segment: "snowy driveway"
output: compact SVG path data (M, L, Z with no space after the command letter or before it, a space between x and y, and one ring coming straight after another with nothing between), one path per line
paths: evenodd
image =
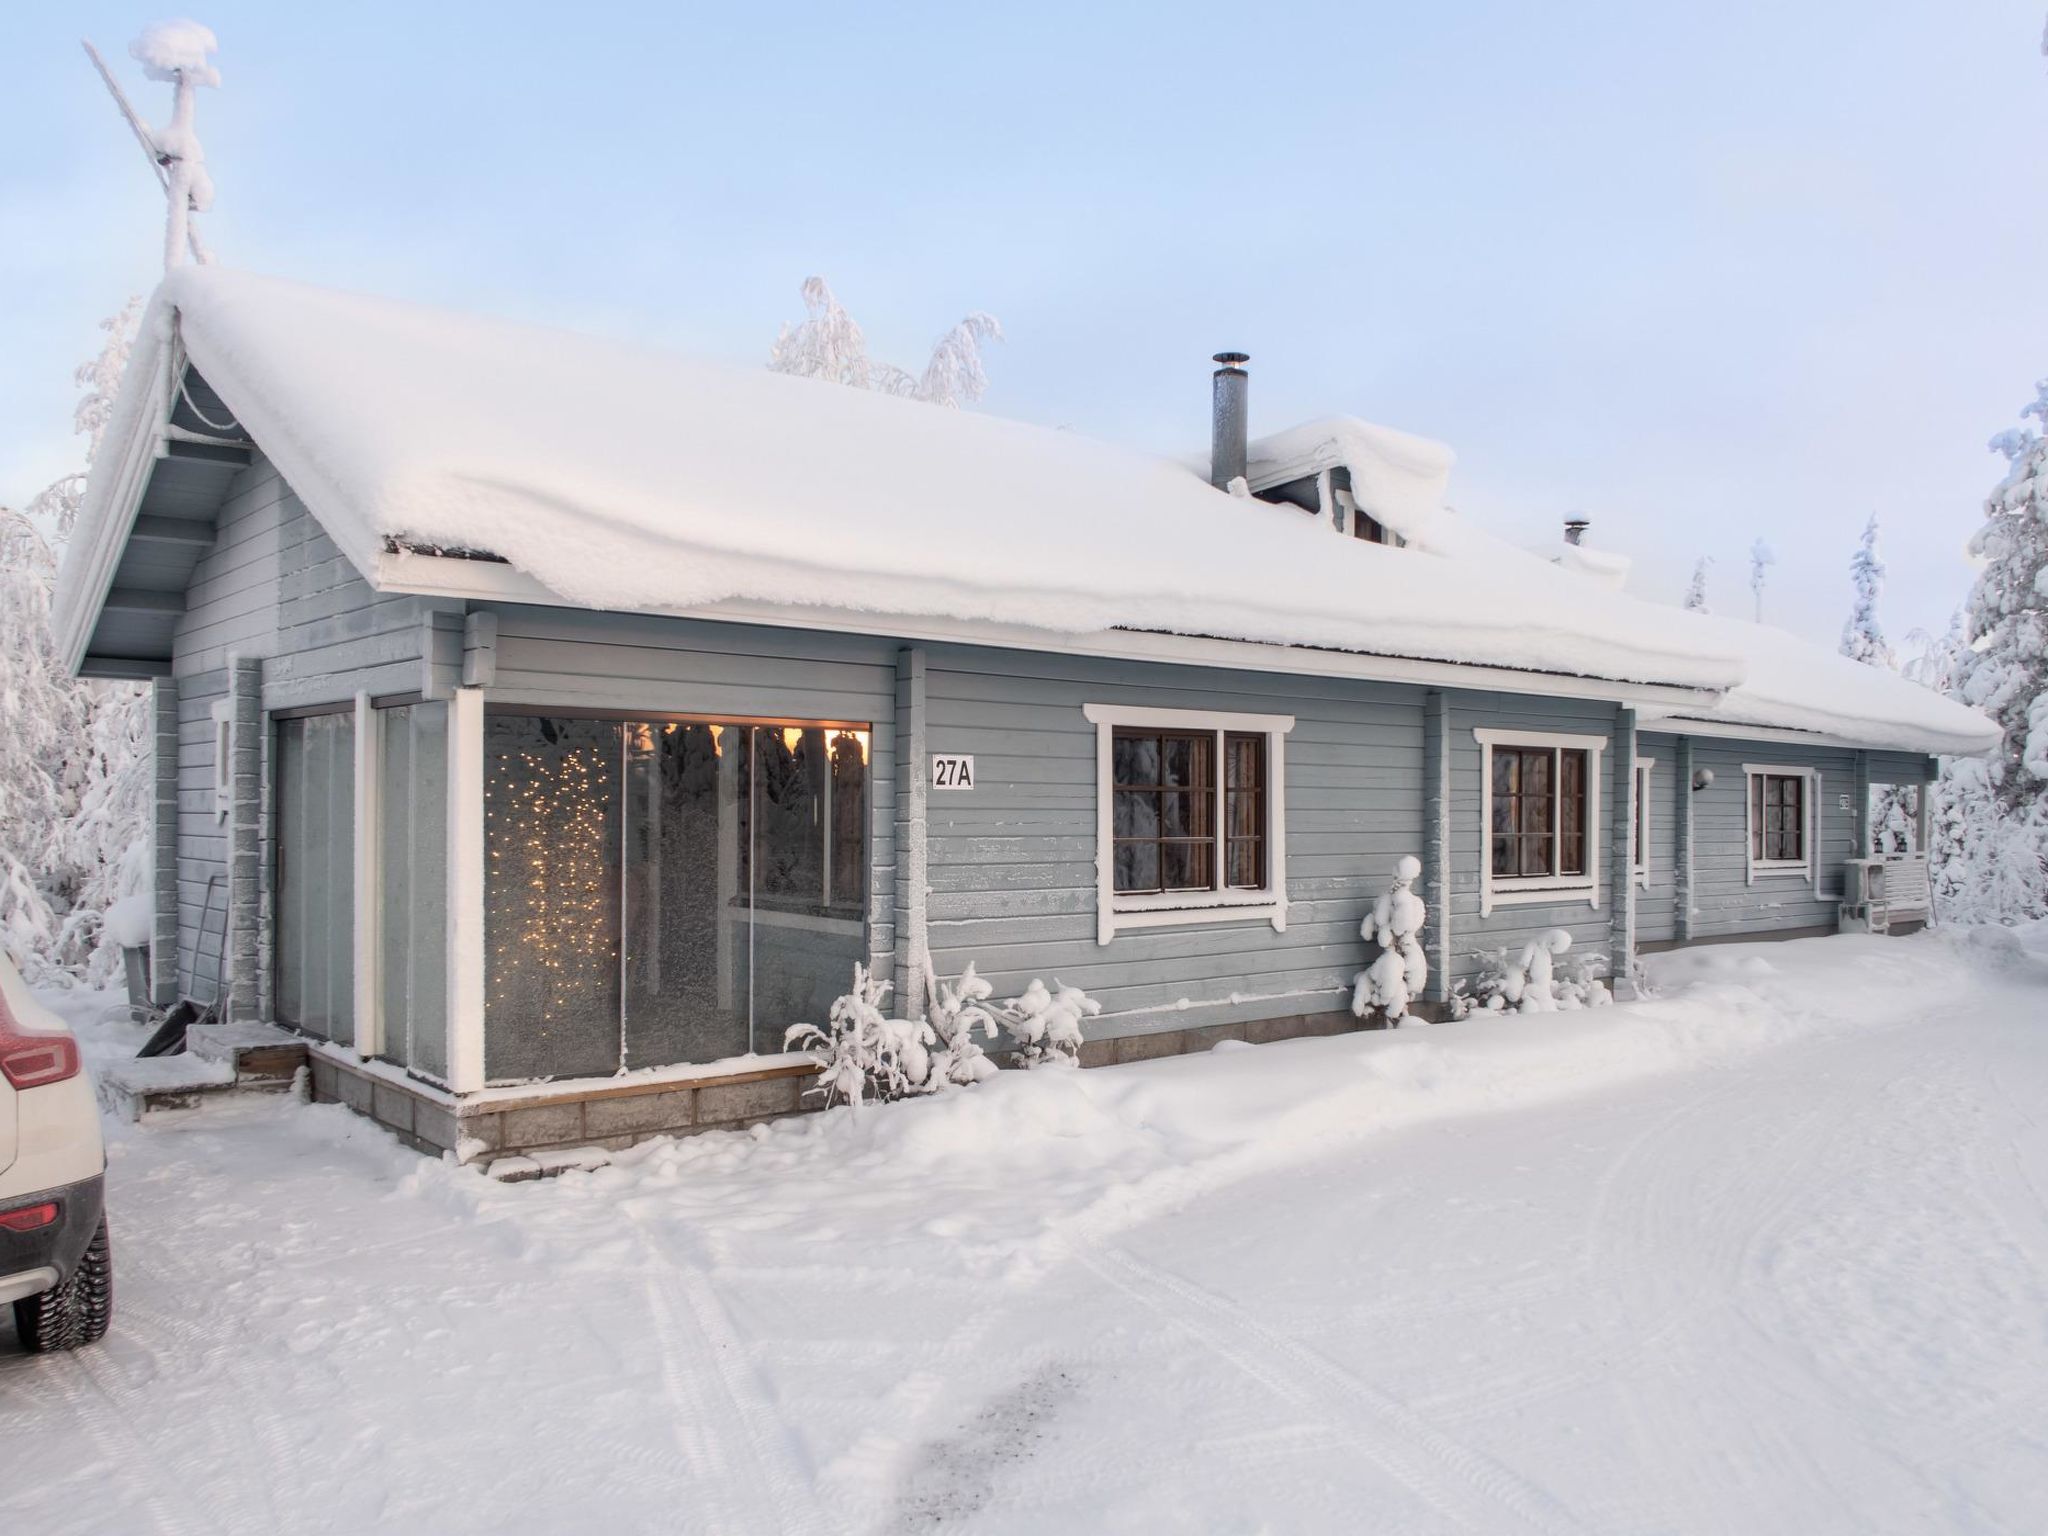
M0 1530L30 1532L1107 1531L1892 1532L2041 1530L2048 1490L2048 962L2015 946L1935 936L1704 950L1660 962L1661 999L1625 1009L1293 1043L1082 1074L1015 1074L946 1101L644 1147L604 1172L509 1188L416 1158L334 1107L241 1106L119 1136L111 1183L121 1307L108 1345L67 1359L0 1354Z

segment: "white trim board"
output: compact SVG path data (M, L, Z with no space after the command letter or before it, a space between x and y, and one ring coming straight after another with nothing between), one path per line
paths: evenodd
M1295 725L1295 716L1182 710L1133 705L1085 703L1083 717L1096 726L1096 866L1098 945L1108 945L1121 930L1220 922L1267 920L1276 931L1285 931L1287 912L1285 857L1285 738ZM1224 736L1228 733L1259 734L1266 738L1265 830L1266 886L1260 891L1234 890L1221 886L1207 892L1167 892L1119 895L1114 890L1114 792L1113 735L1117 726L1209 732L1216 737L1214 760L1218 782L1213 789L1212 828L1218 881L1224 877L1226 795L1222 782L1226 764Z
M1632 874L1639 888L1648 889L1650 882L1651 850L1654 838L1653 809L1656 757L1639 755L1634 760L1637 799L1639 808L1638 832L1635 838L1635 861L1632 868Z
M1480 915L1488 915L1498 906L1540 904L1601 906L1601 787L1603 755L1611 743L1611 737L1479 727L1472 733L1481 750L1479 839ZM1584 875L1499 878L1492 875L1492 748L1496 746L1582 750L1588 753L1584 836L1586 840L1586 870ZM1553 847L1560 846L1562 795L1556 796L1552 827Z
M1811 765L1743 763L1745 883L1753 885L1759 877L1796 876L1813 885L1818 896L1818 846L1820 839L1821 770ZM1754 823L1754 778L1764 775L1804 779L1802 815L1804 859L1797 861L1765 861L1755 857L1756 831Z

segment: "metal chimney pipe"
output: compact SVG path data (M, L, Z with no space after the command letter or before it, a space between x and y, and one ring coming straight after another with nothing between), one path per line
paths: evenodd
M1246 475L1248 448L1248 376L1243 365L1249 361L1247 353L1225 351L1212 358L1219 366L1213 375L1211 484L1220 489L1227 489L1231 481Z
M1590 525L1589 520L1583 517L1573 516L1564 520L1564 535L1566 543L1576 546L1582 544L1584 536Z

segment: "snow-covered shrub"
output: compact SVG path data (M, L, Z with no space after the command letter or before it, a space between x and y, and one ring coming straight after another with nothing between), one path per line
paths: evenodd
M1412 1023L1411 1002L1427 983L1428 965L1419 937L1427 915L1426 905L1411 889L1421 872L1421 862L1412 855L1403 855L1395 864L1393 885L1377 901L1374 908L1361 925L1361 936L1381 946L1381 954L1355 977L1351 1010L1358 1018L1376 1010L1392 1025Z
M1041 980L1034 978L1024 993L1002 1005L1001 1020L1018 1042L1018 1064L1027 1068L1049 1065L1078 1066L1078 1053L1083 1041L1081 1019L1101 1013L1100 1004L1080 989L1061 985L1056 978L1050 991Z
M1457 985L1452 1002L1454 1017L1464 1018L1475 1012L1548 1012L1606 1005L1613 1000L1604 978L1607 958L1598 955L1578 956L1560 965L1557 961L1571 949L1571 935L1564 929L1550 929L1530 941L1517 953L1504 948L1479 953L1485 965L1476 981Z
M785 1048L805 1050L819 1066L819 1082L807 1092L823 1096L828 1105L842 1101L858 1109L865 1101L884 1101L932 1091L936 1086L930 1049L936 1038L930 1024L888 1017L881 1006L894 984L855 964L853 989L833 1002L827 1025L797 1024L785 1031Z
M932 1077L939 1085L967 1085L990 1077L998 1070L980 1042L998 1034L998 1021L986 1004L993 990L971 962L956 982L932 981L930 1019L939 1045L932 1064Z

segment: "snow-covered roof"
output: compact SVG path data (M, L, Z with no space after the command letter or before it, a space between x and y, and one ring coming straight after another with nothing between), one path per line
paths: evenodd
M491 551L573 604L661 612L732 601L989 622L1059 632L1154 631L1716 690L1739 680L1739 660L1678 632L1666 611L1624 598L1589 602L1571 577L1494 540L1470 559L1431 558L1467 543L1453 527L1418 551L1332 541L1326 530L1217 491L1183 465L1069 433L748 368L717 365L576 335L337 292L211 267L174 272L155 302L175 309L183 349L342 549L367 574L389 540ZM1420 441L1350 423L1382 443ZM1412 496L1418 524L1440 499Z
M1442 500L1452 458L1443 445L1342 417L1325 418L1251 444L1254 484L1343 464L1359 503L1408 542L1402 549L1333 536L1327 524L1214 490L1194 468L1071 433L753 369L706 363L623 344L209 267L183 267L155 296L109 432L132 448L101 455L60 585L57 618L80 656L125 532L145 417L164 408L178 346L360 571L393 586L386 550L396 543L491 552L562 601L594 608L674 613L723 605L982 624L1064 636L1178 635L1694 689L1706 714L1713 695L1739 684L1758 722L1825 729L1915 750L1978 751L1979 716L1874 672L1848 688L1805 655L1812 647L1606 591L1448 511Z

